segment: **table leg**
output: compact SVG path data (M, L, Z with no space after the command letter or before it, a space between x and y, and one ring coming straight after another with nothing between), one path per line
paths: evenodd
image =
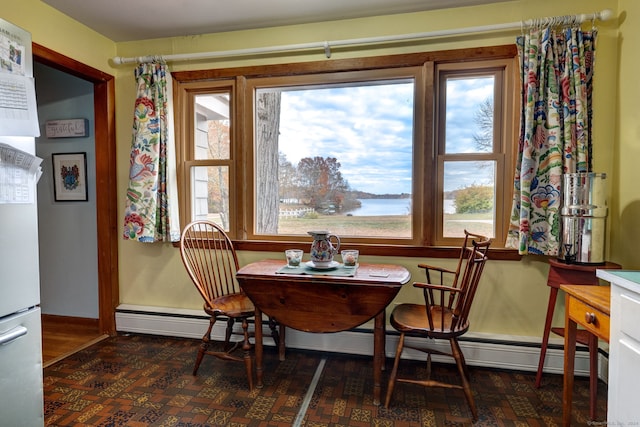
M279 358L280 361L284 361L286 357L286 327L283 325L281 325L280 330L280 338L278 346L278 350Z
M255 341L255 355L257 388L263 388L263 344L262 321L262 312L256 305L255 310L255 331L254 335Z
M556 302L558 292L558 288L554 287L551 287L544 329L538 367L535 382L535 387L540 388L548 343Z
M565 315L565 331L564 354L564 369L563 392L563 426L567 427L571 427L572 411L572 395L574 383L574 369L576 345L577 326L576 322L571 320L567 311ZM569 310L569 296L566 297L565 310Z
M597 397L598 375L598 337L592 334L589 338L589 344L588 344L590 360L590 416L591 420L595 421L597 417Z
M374 382L373 397L373 404L377 406L380 405L381 387L381 382L383 366L385 355L385 335L384 331L385 317L385 309L374 318L374 337L373 366L374 370L373 377Z

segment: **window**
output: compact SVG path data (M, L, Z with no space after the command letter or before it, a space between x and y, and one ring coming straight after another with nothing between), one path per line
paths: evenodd
M310 242L307 231L324 229L340 236L344 244L365 245L380 253L415 254L433 246L456 246L464 228L494 237L497 248L504 243L511 200L515 118L514 105L518 97L514 89L515 48L510 46L497 49L443 52L444 62L437 61L438 54L415 54L357 60L333 61L328 71L326 62L235 69L175 73L179 140L179 181L183 222L207 217L224 226L238 244L249 249L281 249L293 242Z
M509 93L505 67L493 67L491 63L475 63L462 67L458 64L440 65L437 70L438 80L437 106L440 118L437 132L438 169L438 179L442 179L442 191L438 196L440 219L437 225L437 235L440 242L447 242L462 236L465 228L503 242L505 238L503 226L509 203L510 175L506 170L507 143L504 139L504 127L508 122L507 105L513 108L506 97ZM507 165L512 169L511 163Z
M189 100L184 104L190 106L181 111L183 119L188 128L190 137L188 144L178 144L179 162L179 180L182 211L189 213L187 222L202 219L208 219L222 226L225 230L230 231L235 222L233 216L234 210L231 206L234 199L234 156L235 142L232 136L232 125L231 102L233 94L233 85L226 84L218 85L208 83L205 88L186 92L182 94Z
M335 73L332 77L333 82L327 84L325 76L311 75L295 79L265 78L248 80L248 92L254 94L254 204L254 219L253 234L256 238L292 236L308 236L307 231L325 229L352 241L375 238L412 239L412 221L414 110L415 86L420 74L419 67L380 72Z

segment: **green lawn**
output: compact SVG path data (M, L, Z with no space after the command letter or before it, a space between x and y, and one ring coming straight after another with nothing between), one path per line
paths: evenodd
M410 238L411 215L385 216L367 216L319 215L318 218L280 218L278 234L304 234L311 230L327 230L339 236L356 236ZM492 236L493 230L491 214L445 214L445 235L452 237L463 236L464 229L480 234Z

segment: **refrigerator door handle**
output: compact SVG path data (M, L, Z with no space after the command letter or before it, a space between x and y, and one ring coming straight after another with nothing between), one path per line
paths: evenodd
M27 334L27 328L23 326L19 326L1 335L0 336L0 345L7 344Z

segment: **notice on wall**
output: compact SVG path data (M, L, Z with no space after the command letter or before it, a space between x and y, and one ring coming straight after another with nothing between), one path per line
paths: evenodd
M26 152L20 150L8 144L0 143L0 204L13 203L35 203L35 197L36 185L42 173L41 166L42 159Z
M34 83L30 33L0 18L0 136L40 136Z

